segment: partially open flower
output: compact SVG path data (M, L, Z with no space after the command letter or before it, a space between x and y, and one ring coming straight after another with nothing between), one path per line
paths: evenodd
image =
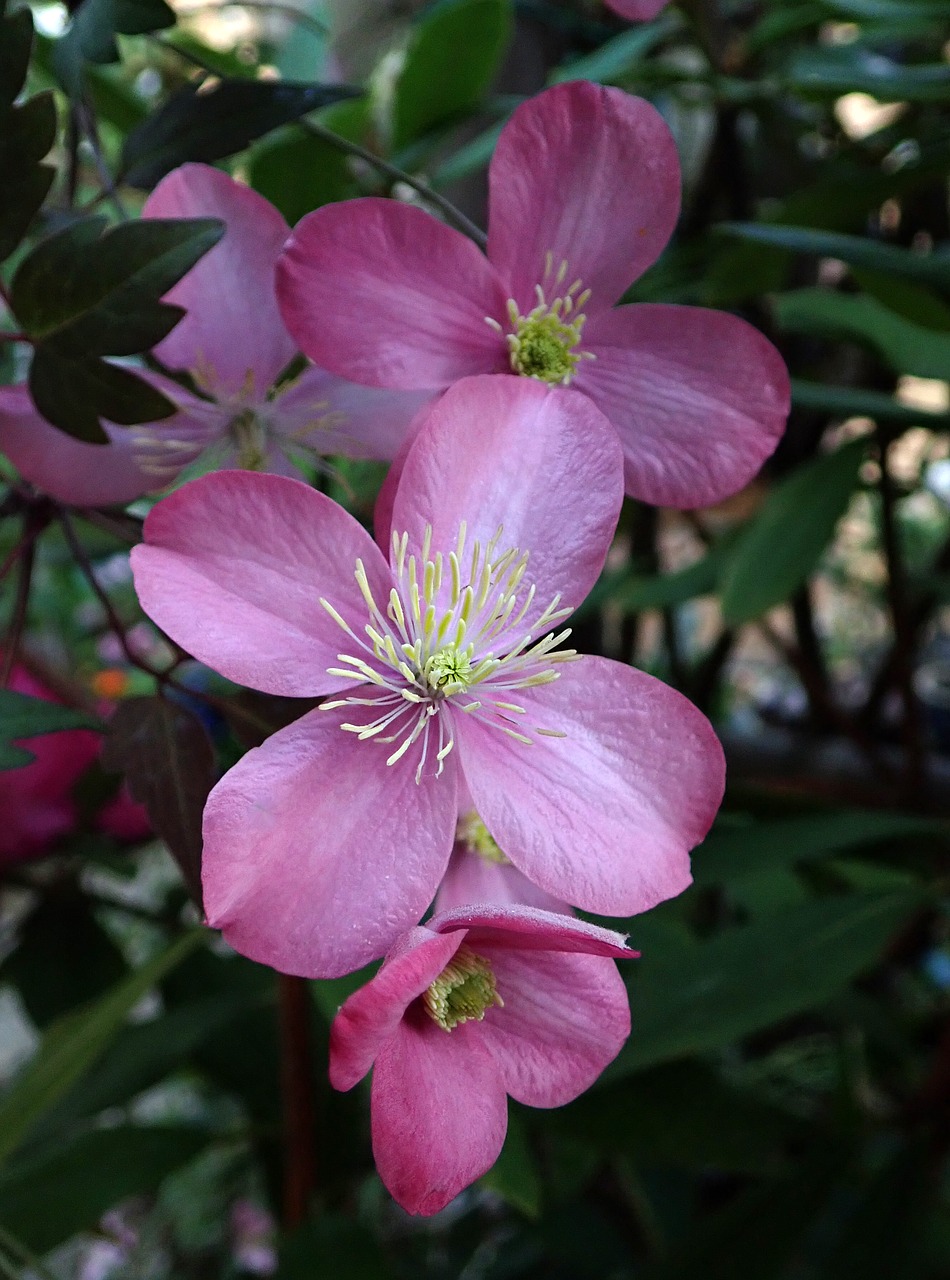
M377 975L344 1003L331 1030L330 1079L336 1089L349 1090L372 1068L372 1148L381 1178L396 1200L411 1213L434 1214L491 1166L503 1147L507 1122L507 1095L526 1105L548 1108L566 1104L588 1088L619 1051L631 1028L626 991L613 959L636 957L620 934L574 919L526 907L478 905L441 914L409 932L394 948Z

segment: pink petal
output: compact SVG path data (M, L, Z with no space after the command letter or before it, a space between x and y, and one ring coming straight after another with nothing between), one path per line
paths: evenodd
M426 525L432 525L432 548L447 553L456 547L461 521L466 521L468 547L478 538L483 547L503 528L498 550L516 547L531 554L523 586L533 583L537 589L534 605L518 628L518 639L558 592L565 607L577 607L587 595L603 567L622 504L621 457L614 430L583 396L526 378L484 376L454 384L429 411L408 454L394 502L392 529L409 533L409 545L419 553ZM505 652L505 634L498 637L495 650Z
M503 320L506 294L498 276L472 241L422 210L390 199L365 198L322 207L299 222L278 265L278 294L285 323L305 353L319 365L355 382L408 390L441 388L467 375L507 368L507 348L501 335L486 323L485 316Z
M416 923L431 900L450 854L456 815L456 774L450 760L441 779L426 777L417 785L413 768L386 767L387 749L340 729L347 710L314 710L249 752L213 789L205 808L202 876L207 918L238 952L283 971L309 977L334 977L354 970L384 953Z
M670 0L605 0L606 7L612 10L619 15L631 21L644 22L652 20L667 6Z
M464 845L457 843L434 903L434 910L439 913L477 903L522 904L552 912L571 913L569 906L536 886L515 867L487 860Z
M568 667L556 682L518 694L518 702L528 710L523 723L566 733L565 738L545 738L526 746L464 714L454 718L463 771L480 816L506 855L533 881L552 894L587 910L622 916L643 911L683 891L690 882L688 851L705 836L721 800L724 780L723 752L707 719L681 695L646 674L602 658L588 657Z
M504 1006L488 1009L483 1023L484 1041L493 1054L507 1092L518 1101L534 1107L557 1107L571 1101L590 1086L619 1052L631 1029L627 990L614 962L594 955L496 950L483 946L479 951L491 965Z
M110 444L91 444L75 439L52 425L37 412L25 386L0 387L0 448L26 480L56 500L74 506L95 506L127 503L151 489L161 487L167 480L143 467L137 452L135 435L128 429L105 424Z
M327 674L327 667L339 667L338 654L361 652L319 603L324 596L361 636L369 614L353 575L356 559L361 558L377 599L388 600L392 579L378 549L360 525L334 502L300 482L272 475L226 470L190 482L156 506L145 521L145 542L132 551L132 565L140 603L148 615L188 652L228 678L266 692L292 696L314 696L347 687L351 682Z
M526 905L487 903L479 903L442 912L432 917L426 925L431 931L442 933L463 929L467 931L467 944L479 949L488 945L494 950L501 949L579 953L611 958L634 959L639 955L626 945L625 936L587 921L550 912Z
M358 385L316 367L310 367L267 408L267 416L275 431L288 446L300 445L320 455L340 455L344 457L389 460L397 455L416 415L432 399L429 392L392 390Z
M592 320L585 332L586 346L597 358L582 363L575 385L595 402L617 427L624 450L627 493L652 504L688 507L710 505L736 492L757 474L764 460L772 453L784 429L790 402L789 376L777 349L751 325L730 314L701 308L645 304L622 307Z
M507 1102L499 1071L486 1045L481 1022L467 1022L447 1033L417 1007L409 1011L394 1036L376 1059L372 1088L372 1137L374 1157L382 1180L397 1202L411 1214L433 1215L492 1166L503 1147L507 1124Z
M588 316L608 308L655 261L675 228L679 210L679 166L675 143L662 117L650 103L621 91L585 81L574 81L550 88L519 107L503 130L490 166L489 256L524 314L536 304L535 287L544 284L548 254L556 271L562 260L568 263L565 287L579 278L592 295L585 309ZM549 300L559 292L553 286L547 290Z
M439 936L421 925L411 930L402 953L388 960L371 980L347 999L331 1026L329 1072L331 1084L336 1090L347 1091L367 1074L380 1051L394 1034L410 1003L421 996L447 965L466 938L463 930Z
M280 213L261 195L210 166L190 162L173 171L159 183L145 203L142 216L157 218L218 217L227 224L224 237L164 298L187 309L188 314L154 350L169 367L193 372L201 384L222 398L247 390L249 373L257 396L262 398L297 350L280 318L275 295L274 268L290 229Z

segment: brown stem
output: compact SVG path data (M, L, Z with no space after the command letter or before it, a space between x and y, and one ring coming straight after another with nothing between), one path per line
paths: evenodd
M307 982L299 977L279 973L280 1052L283 1123L284 1178L283 1226L290 1231L306 1220L316 1183L314 1076L310 1028L310 996Z
M35 556L35 535L30 536L28 527L25 531L20 556L16 595L7 637L4 646L2 668L0 672L0 688L6 688L9 681L19 648L22 634L26 621Z
M918 803L925 799L926 779L924 733L921 711L913 686L915 635L909 608L909 597L906 569L901 547L895 509L896 495L894 484L888 469L888 454L891 441L879 428L880 471L879 486L882 540L888 569L887 594L894 637L893 657L895 682L903 705L902 736L906 754L906 786L909 800Z

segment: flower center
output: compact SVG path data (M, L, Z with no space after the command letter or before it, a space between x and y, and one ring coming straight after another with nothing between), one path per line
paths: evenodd
M509 298L507 305L509 327L507 334L497 320L486 316L486 322L506 337L511 368L514 373L557 385L569 385L575 375L578 364L583 360L596 358L593 353L576 349L581 341L583 327L586 319L582 309L590 297L590 289L584 290L580 279L576 279L565 290L564 285L568 272L568 262L563 260L555 273L552 252L547 253L544 281L535 287L538 304L524 316L515 301Z
M324 709L348 706L373 709L373 718L340 726L361 738L399 744L386 761L391 766L417 742L421 745L415 780L420 781L430 746L430 732L437 728L436 773L441 775L445 758L454 747L453 721L447 710L467 714L529 746L533 741L522 720L516 727L516 717L527 717L527 708L511 700L513 691L545 684L559 678L558 664L577 658L576 651L556 649L571 633L545 634L572 611L561 607L559 594L525 626L535 599L535 587L524 583L529 556L515 547L498 554L501 528L484 547L477 539L468 547L465 522L461 523L455 548L446 554L431 551L432 527L426 526L420 558L408 553L408 534L393 533L392 554L394 585L384 606L375 599L363 563L357 559L355 576L370 616L360 636L325 598L320 603L362 653L338 654L341 666L327 671L363 686L355 695L322 703ZM562 736L558 731L534 727L534 733Z
M504 1007L504 1002L497 992L496 979L488 961L463 944L439 976L427 989L422 998L429 1016L445 1031L450 1032L458 1025L470 1020L483 1020L486 1010L493 1006Z
M459 818L456 829L456 841L465 846L485 861L501 865L511 865L510 861L502 851L475 810L471 810Z
M237 464L240 469L254 471L264 471L267 465L267 429L265 424L252 409L247 409L236 416L228 425L228 433L237 453Z

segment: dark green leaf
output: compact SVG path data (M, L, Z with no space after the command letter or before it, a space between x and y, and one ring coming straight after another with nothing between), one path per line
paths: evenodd
M280 1261L275 1280L344 1280L391 1280L392 1270L372 1234L350 1217L324 1214L286 1237L282 1242L279 1255Z
M55 341L58 349L66 355L133 355L148 349L168 333L183 312L158 301L223 236L224 226L218 219L146 219L107 228L104 218L88 218L74 224L38 244L19 266L12 284L11 303L17 319L33 341Z
M58 1020L47 1031L36 1054L19 1073L0 1100L0 1162L5 1162L39 1119L58 1102L83 1074L92 1067L119 1031L132 1009L145 994L204 940L205 930L196 929L184 935L165 950L134 971L118 986L92 1006Z
M607 1079L658 1063L716 1049L799 1012L821 1006L849 984L851 980L874 963L903 921L920 905L921 897L913 893L859 894L810 901L742 927L728 928L710 941L687 946L652 957L647 949L633 968L631 997L634 1031L612 1067L608 1068ZM634 926L630 942L639 944Z
M3 977L15 985L26 1009L35 1024L42 1029L55 1019L101 995L121 980L128 970L122 954L96 920L88 899L78 893L52 893L41 901L21 928L17 947L3 964Z
M360 95L361 91L350 87L275 81L223 80L203 92L190 85L178 90L153 114L127 136L122 149L121 180L134 187L150 189L169 171L188 161L214 161L234 154L274 129L333 102Z
M10 1167L0 1178L0 1222L33 1250L43 1254L80 1231L94 1228L101 1216L122 1200L154 1191L169 1174L198 1155L208 1144L208 1135L199 1129L180 1127L140 1127L127 1125L80 1134L60 1142L53 1150Z
M778 324L786 331L826 336L833 339L852 339L871 347L895 373L945 380L950 366L950 335L911 323L877 301L864 295L844 294L820 288L805 288L776 297L773 304Z
M251 184L277 207L292 226L307 213L325 204L359 195L359 188L350 166L350 157L326 140L304 132L299 127L287 126L264 140L251 152L248 168ZM367 105L363 100L340 103L321 116L321 122L335 133L352 141L360 142L369 125Z
M117 33L132 35L148 33L173 26L176 20L174 12L164 0L82 0L72 19L69 29L57 43L53 52L53 65L57 76L64 88L74 96L82 92L84 63L110 63L119 60L115 37Z
M507 0L455 0L437 7L418 27L409 48L395 91L392 126L392 147L398 150L440 124L473 111L480 103L495 76L511 36L511 11Z
M793 56L786 72L790 86L804 93L824 97L855 92L865 92L883 102L947 102L950 98L950 65L940 62L928 64L907 65L855 43L850 45L808 48Z
M950 287L950 253L943 251L921 253L885 244L866 238L810 228L766 223L724 223L717 228L721 233L797 252L839 259L851 265L888 273L927 283Z
M9 256L20 242L50 188L55 170L41 162L51 149L56 135L56 111L52 93L42 93L17 106L5 107L0 102L0 173L3 177L4 189L3 199L0 203L0 262Z
M549 84L584 79L608 84L620 81L642 62L653 49L683 27L683 18L674 10L667 10L654 22L634 26L600 45L594 52L572 60L554 70L549 77Z
M914 324L944 332L950 331L950 307L928 288L890 274L859 267L852 267L851 275L864 291L891 310Z
M856 440L801 467L776 486L728 556L721 580L723 617L728 626L752 620L788 598L811 575L848 504L857 483L858 469L866 448L863 440Z
M131 371L95 358L72 357L62 354L53 346L41 346L36 347L29 375L30 392L38 410L49 421L76 438L91 443L105 444L109 441L99 422L100 418L122 425L161 420L175 412L175 406L162 393Z
M2 17L6 5L0 7L0 109L13 103L22 89L27 75L33 39L33 28L32 15L27 7L20 8L14 13Z
M482 1184L492 1190L528 1218L537 1218L541 1210L542 1187L540 1172L529 1142L525 1126L517 1112L511 1109L503 1150L492 1167L482 1178Z
M12 691L0 689L0 769L11 769L29 763L35 755L24 747L14 745L16 740L67 729L86 728L103 728L102 722L95 716L59 704Z
M201 822L204 805L215 779L214 754L207 732L194 714L182 706L161 697L124 699L111 720L101 759L105 768L124 773L132 796L146 807L155 832L165 841L176 860L195 901L201 903Z
M825 413L838 418L866 417L878 422L906 426L916 425L938 427L950 426L950 413L918 408L901 403L888 394L875 390L852 388L792 379L792 403L797 407Z

